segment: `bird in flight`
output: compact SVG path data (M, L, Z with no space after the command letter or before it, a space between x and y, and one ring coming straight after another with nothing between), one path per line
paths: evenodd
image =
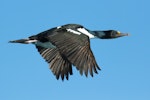
M30 44L30 43L35 45L38 51L45 60L49 63L49 67L53 73L56 77L56 79L59 79L60 76L63 81L65 77L68 81L69 75L73 74L72 70L72 66L75 66L79 71L81 75L85 74L85 76L88 76L88 72L93 78L93 73L95 73L97 74L100 69L91 50L90 45L90 39L93 38L108 39L112 39L125 36L129 36L128 35L127 33L122 33L118 31L114 30L96 31L92 31L86 28L81 25L77 24L68 24L57 27L55 27L40 33L36 35L31 36L25 39L21 39L17 40L9 41L11 43L15 43Z

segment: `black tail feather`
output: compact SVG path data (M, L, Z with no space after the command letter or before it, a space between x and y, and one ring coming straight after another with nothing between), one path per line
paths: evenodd
M9 43L17 43L28 44L29 42L28 43L29 39L21 39L17 40L9 41Z

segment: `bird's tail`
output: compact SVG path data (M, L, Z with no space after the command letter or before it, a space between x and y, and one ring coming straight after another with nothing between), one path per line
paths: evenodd
M21 39L17 40L9 41L9 43L20 43L25 44L34 43L38 41L34 39Z

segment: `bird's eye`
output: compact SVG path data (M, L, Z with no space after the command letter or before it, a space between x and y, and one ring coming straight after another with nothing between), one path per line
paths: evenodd
M120 34L120 31L117 31L117 34Z

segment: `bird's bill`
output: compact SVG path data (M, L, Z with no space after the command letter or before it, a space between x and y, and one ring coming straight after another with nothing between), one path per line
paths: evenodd
M117 38L118 37L129 36L129 33L122 33L118 34Z

